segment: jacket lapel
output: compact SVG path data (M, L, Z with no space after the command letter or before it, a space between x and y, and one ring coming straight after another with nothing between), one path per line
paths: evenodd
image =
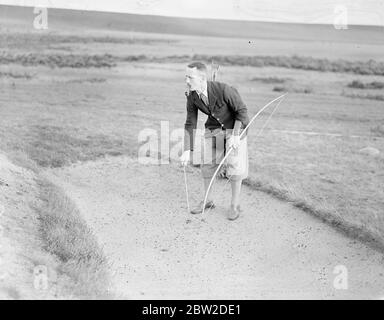
M194 102L201 111L206 114L209 115L210 113L209 109L207 107L199 97L196 91L193 91L192 94L193 100Z
M204 104L204 103L199 97L196 91L193 91L192 94L193 100L194 102L202 112L208 115L213 111L215 110L215 106L217 99L217 98L214 92L213 85L211 81L207 81L207 85L208 101L209 102L208 107Z

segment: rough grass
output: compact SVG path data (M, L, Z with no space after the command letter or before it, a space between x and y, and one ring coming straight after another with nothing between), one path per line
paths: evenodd
M371 127L371 132L376 135L379 136L384 137L384 124L380 124L382 125L378 125L372 128Z
M288 92L301 93L310 94L308 93L313 93L313 89L310 87L309 86L303 87L288 85L286 86L275 86L273 89L273 91L278 92Z
M7 72L0 72L0 78L4 78L21 79L29 79L33 78L33 76L27 73L23 73Z
M44 47L49 47L58 44L81 44L86 45L98 43L103 44L127 44L134 45L132 44L145 45L155 45L159 43L176 43L178 40L170 39L160 39L140 38L130 37L94 36L83 36L59 34L49 34L33 33L4 33L0 34L0 43L10 49L19 48L21 43L24 48L37 47L35 46Z
M268 84L275 84L279 83L279 84L287 82L293 79L289 78L286 78L272 77L253 77L249 80L263 83Z
M384 140L364 139L357 139L337 137L273 134L269 133L261 136L256 141L250 136L249 150L250 154L250 172L247 184L255 189L264 191L282 200L291 202L292 204L340 229L353 237L365 240L376 248L384 249L384 228L383 203L384 196L381 179L384 174L382 165L384 160L382 153L375 156L363 154L358 151L368 145L383 151Z
M70 54L66 55L60 54L38 54L34 53L22 54L3 53L0 54L0 64L20 64L24 66L45 66L53 68L92 68L90 67L99 68L108 68L116 66L116 58L108 54L95 55L81 54Z
M380 101L384 101L384 94L367 94L349 93L343 93L343 95L350 98L361 99L376 100Z
M160 57L143 55L135 55L119 56L108 54L42 54L38 53L18 54L1 52L0 57L0 64L20 64L26 66L31 66L44 65L52 68L54 67L87 68L94 67L99 68L116 66L120 62L156 62L160 63L173 62L188 62L192 60L196 60L203 61L209 64L213 59L218 65L229 66L277 67L284 68L327 72L350 73L364 75L384 75L384 63L373 60L363 61L332 60L298 56L249 56L227 55L223 56L217 55L212 56L206 55L176 55Z
M278 199L284 201L289 202L294 206L318 218L347 235L353 238L356 238L368 244L372 247L380 251L384 252L384 236L377 230L373 230L369 225L359 224L347 219L341 215L335 214L334 210L325 207L323 208L317 204L312 204L310 199L303 197L303 194L299 194L294 189L290 189L275 181L271 181L272 183L263 182L253 178L246 178L243 183L252 189L269 194Z
M100 78L94 77L93 78L79 79L74 79L66 81L68 83L102 83L107 81L108 80L104 78Z
M25 141L25 151L27 155L41 167L47 167L56 168L71 164L80 161L91 161L107 155L117 156L126 153L126 146L123 140L113 138L109 136L101 134L93 135L77 135L57 126L41 125L31 126Z
M108 264L94 236L81 218L77 209L70 199L66 197L60 189L43 179L39 180L40 190L40 199L44 205L36 209L38 211L40 223L40 231L47 251L57 256L61 262L61 271L69 276L73 282L70 286L75 296L84 299L101 299L112 298L108 292L109 285L108 270Z
M366 75L384 75L384 63L373 60L363 61L349 61L340 59L338 60L321 59L309 57L295 56L223 56L217 55L213 56L201 55L194 55L192 60L200 60L208 62L212 60L221 65L235 65L244 66L265 67L269 66L305 70L311 70L325 72L331 72L350 73Z
M350 88L365 89L383 89L384 87L384 82L376 81L365 83L359 80L354 80L351 82L347 84L349 85L346 85Z

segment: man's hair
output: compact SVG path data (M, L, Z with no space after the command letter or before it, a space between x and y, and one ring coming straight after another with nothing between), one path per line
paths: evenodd
M188 65L188 68L195 68L200 71L206 73L207 73L207 68L205 64L201 62L193 62Z

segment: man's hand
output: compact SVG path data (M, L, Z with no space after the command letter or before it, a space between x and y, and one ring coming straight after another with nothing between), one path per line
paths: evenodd
M181 165L183 166L187 166L187 165L190 160L190 150L185 150L187 151L184 151L180 158Z
M240 145L240 137L239 135L235 135L231 134L229 137L228 142L229 148L234 147L232 148L237 149Z

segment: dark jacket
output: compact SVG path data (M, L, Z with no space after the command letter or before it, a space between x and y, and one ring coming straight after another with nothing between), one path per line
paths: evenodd
M207 88L209 103L208 108L201 100L195 91L190 92L187 96L187 116L185 124L184 149L193 151L194 137L197 124L198 110L208 115L208 118L205 124L205 128L210 129L215 129L219 128L226 129L233 129L234 127L235 120L238 120L242 122L242 129L248 125L249 119L246 105L243 102L238 92L235 88L223 83L219 82L207 81Z

